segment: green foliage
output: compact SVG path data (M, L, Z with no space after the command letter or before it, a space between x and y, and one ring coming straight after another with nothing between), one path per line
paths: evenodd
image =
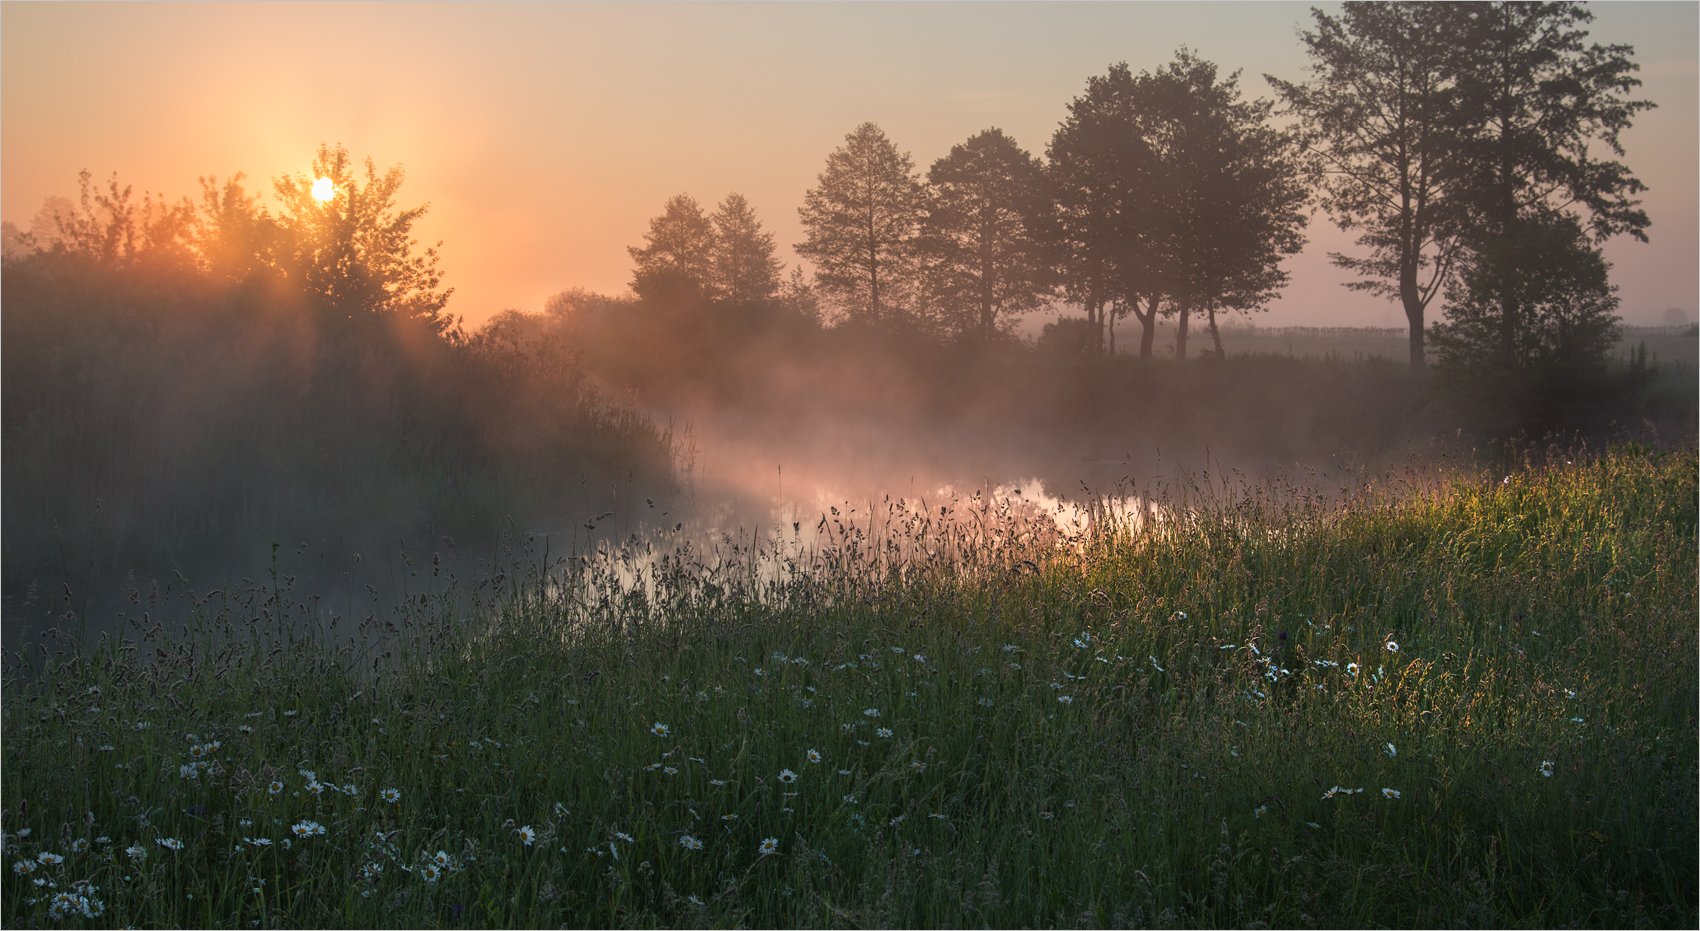
M656 552L640 547L423 598L356 649L289 624L314 614L284 582L197 600L191 634L13 659L3 706L4 919L9 928L57 924L52 908L90 909L99 925L424 926L1060 926L1686 926L1696 923L1696 474L1694 453L1625 452L1498 475L1383 477L1331 505L1297 487L1193 484L1151 507L1101 511L1095 533L1064 538L1043 512L985 498L823 517L819 536Z

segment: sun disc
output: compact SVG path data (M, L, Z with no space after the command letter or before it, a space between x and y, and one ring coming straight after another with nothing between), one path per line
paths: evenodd
M320 177L312 185L312 197L321 202L327 202L334 198L335 192L333 181L327 177Z

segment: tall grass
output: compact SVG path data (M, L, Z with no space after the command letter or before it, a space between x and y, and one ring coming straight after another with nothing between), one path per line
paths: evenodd
M253 592L195 596L193 632L12 657L2 709L5 924L324 925L1666 926L1696 923L1696 461L1689 453L1623 452L1498 475L1375 484L1342 504L1276 487L1187 489L1141 522L1108 520L1073 538L1021 507L985 499L824 515L819 530L666 550L642 544L474 581L435 579L433 592L346 642L311 631L315 610L276 581ZM170 610L138 594L137 618Z

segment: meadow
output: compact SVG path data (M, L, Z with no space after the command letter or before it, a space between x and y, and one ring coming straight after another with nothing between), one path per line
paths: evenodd
M1696 464L1694 450L1534 456L1513 470L1375 474L1325 495L1300 479L1245 482L1210 473L1165 489L1133 489L1149 507L1102 511L1088 530L1065 533L1040 507L980 496L829 511L816 524L692 545L660 538L553 559L519 548L500 572L472 580L423 564L404 608L342 628L282 570L247 591L136 590L129 637L87 647L68 637L8 655L3 716L4 925L81 926L1691 926L1697 923Z

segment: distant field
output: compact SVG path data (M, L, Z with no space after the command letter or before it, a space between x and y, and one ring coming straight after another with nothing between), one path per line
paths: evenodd
M1230 355L1255 354L1281 355L1302 358L1335 358L1347 360L1362 360L1376 357L1402 362L1408 358L1408 332L1402 328L1345 327L1236 327L1223 330L1224 347ZM1657 365L1688 366L1691 370L1700 364L1700 339L1693 328L1625 327L1616 354L1617 359L1626 360L1637 346L1645 344L1649 363ZM1158 346L1173 345L1173 333L1160 331ZM1203 338L1191 344L1201 349L1209 347L1208 334L1202 334Z
M1696 926L1696 474L1693 451L1625 453L1509 473L1390 477L1338 508L1276 485L1236 495L1194 486L1150 524L1116 523L1072 540L1008 503L839 514L817 545L742 540L661 558L644 549L563 565L549 583L533 569L462 585L433 574L388 633L377 619L360 643L300 636L283 619L315 614L287 578L178 605L138 594L138 614L199 616L198 632L79 654L47 648L14 656L5 685L3 774L4 926L399 927L1692 927Z

